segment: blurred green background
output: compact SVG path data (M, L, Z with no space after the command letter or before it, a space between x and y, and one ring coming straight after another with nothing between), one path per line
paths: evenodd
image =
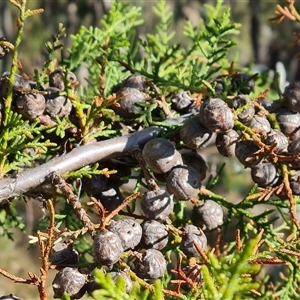
M288 80L292 82L299 74L299 64L294 54L299 51L299 47L290 47L290 43L294 40L293 33L300 28L295 22L284 20L280 25L269 22L269 18L274 17L277 4L285 5L285 0L224 0L223 2L231 7L233 21L241 24L241 33L238 39L235 58L241 66L256 64L267 69L274 69L277 61L283 62L288 74ZM58 24L62 23L66 26L68 35L64 42L66 51L72 42L71 35L77 32L81 25L90 26L99 26L102 17L110 8L112 1L98 0L28 0L28 8L42 8L46 11L42 14L29 19L26 24L20 57L24 70L31 76L34 68L41 69L46 52L43 44L50 39L52 34L57 32ZM167 2L173 12L174 20L174 28L177 34L174 42L181 43L184 47L185 41L181 31L185 18L190 19L195 26L199 24L199 20L203 15L203 4L208 3L215 4L215 1L206 0L173 0ZM14 41L16 30L17 9L10 4L8 0L0 0L0 35L10 41ZM152 32L157 20L152 11L156 0L151 1L127 1L130 5L141 6L145 23L139 28L139 34L142 38L147 32ZM0 71L4 72L8 69L10 56L0 62ZM296 7L300 5L296 0Z

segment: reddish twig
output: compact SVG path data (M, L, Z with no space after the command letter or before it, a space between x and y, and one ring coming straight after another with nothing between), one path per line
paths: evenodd
M130 203L138 197L139 197L140 193L141 192L137 192L137 193L131 195L125 199L121 205L120 205L114 210L106 217L105 222L106 224L115 216L124 208Z
M95 230L94 225L91 221L89 216L83 207L78 199L78 196L74 194L70 186L66 182L59 174L55 173L54 173L52 174L51 175L53 184L55 184L63 193L66 197L68 201L72 206L76 215L82 223L84 227L86 227L89 233L92 237L96 234Z
M288 255L300 257L300 253L295 251L283 248L282 250L281 248L279 252L282 253L288 254Z
M240 229L238 229L236 230L235 241L237 251L242 251L242 250L244 247L244 245L242 245L240 235Z
M300 224L297 217L296 206L296 202L293 196L293 193L291 189L289 180L287 166L284 164L281 165L283 180L285 191L289 200L290 204L290 209L291 219L292 221L296 226L298 230L298 233L300 233Z
M273 258L267 259L258 259L248 260L248 263L251 264L257 264L261 265L262 264L279 265L286 265L289 263L276 257Z
M209 264L210 263L208 258L205 253L197 243L193 242L193 244L196 249L205 263Z
M9 279L15 282L16 283L33 284L34 284L31 279L25 279L21 277L16 276L0 268L0 274Z
M191 275L192 274L194 270L193 268L186 274L182 269L182 257L183 256L179 255L176 270L174 269L171 270L171 272L176 274L179 276L179 280L172 280L172 283L176 283L177 285L176 289L176 293L180 294L180 287L182 283L187 283L197 292L198 292L198 288L196 283L195 282L196 279L199 274L199 273L194 276L192 276L192 278L188 275ZM197 264L196 267L198 268Z
M98 201L96 198L92 197L91 198L91 199L95 206L96 206L100 216L100 226L98 227L103 228L105 227L105 214L106 212L104 207L101 202L102 201Z

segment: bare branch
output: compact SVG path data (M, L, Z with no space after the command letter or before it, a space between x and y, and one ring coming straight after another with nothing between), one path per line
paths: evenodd
M24 171L14 178L5 178L0 180L0 203L5 202L10 198L19 196L43 183L50 174L54 172L60 175L73 171L105 158L118 155L132 150L138 146L142 146L156 135L161 133L162 129L158 127L150 127L129 135L118 137L111 139L81 146L68 153L55 158L44 164L34 168Z

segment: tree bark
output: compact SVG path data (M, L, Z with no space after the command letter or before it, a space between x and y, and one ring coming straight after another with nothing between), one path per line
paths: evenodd
M0 181L0 203L5 203L10 198L22 195L31 189L36 187L45 181L49 175L54 172L60 175L79 169L85 166L96 162L105 158L119 155L131 151L136 147L142 147L147 142L162 132L162 129L158 127L150 127L129 135L114 138L107 140L81 146L68 153L55 158L44 164L39 166L22 172L15 178L5 178Z

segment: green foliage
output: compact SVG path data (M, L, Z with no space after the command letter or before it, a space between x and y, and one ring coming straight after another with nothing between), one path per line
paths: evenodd
M120 275L115 282L109 274L106 275L102 270L97 269L94 271L95 275L95 282L99 284L102 287L98 290L94 291L93 296L95 300L105 299L106 300L133 300L137 299L142 300L161 300L165 299L162 290L162 284L160 280L156 280L153 285L154 290L150 294L149 290L142 287L136 281L134 284L130 293L128 294L126 291L126 283L125 279Z
M13 233L11 230L14 228L24 231L25 229L24 221L22 217L18 216L18 212L13 204L9 206L8 205L4 208L6 209L1 209L0 214L0 236L5 236L10 239L13 240Z
M57 34L52 36L52 41L49 41L45 43L45 47L48 53L47 59L41 72L36 71L35 69L35 78L37 83L36 87L38 90L41 86L43 82L44 83L48 69L54 58L55 52L63 48L63 44L61 42L62 39L66 37L66 32L65 34L66 29L63 25L63 24L60 23L58 27L58 32Z
M120 66L117 60L125 55L130 55L131 52L132 34L139 25L143 23L141 16L141 9L137 7L131 7L121 1L115 1L112 6L108 14L102 19L100 28L94 27L87 28L82 26L76 35L72 36L73 44L69 51L69 58L64 60L64 64L71 70L77 69L80 65L86 65L89 71L88 87L81 90L86 102L91 102L93 96L99 94L99 87L101 71L100 65L97 63L97 59L101 59L102 56L105 56L105 65L104 70L106 83L105 92L106 97L110 93L111 87L124 79L124 75L120 71Z
M131 65L135 71L145 75L153 80L157 85L170 88L179 88L193 92L199 92L205 82L220 71L224 72L229 66L227 57L228 52L235 43L232 39L228 39L229 36L238 34L238 25L231 22L229 8L225 9L221 4L222 0L215 8L209 5L206 6L208 23L203 20L197 28L192 25L191 21L187 20L184 29L184 34L190 41L190 46L185 49L182 45L172 43L175 34L172 30L172 15L168 6L163 3L165 1L157 1L154 11L160 19L160 23L156 27L156 34L147 34L147 41L142 43L146 54L143 65L139 64ZM130 60L126 62L130 65Z
M71 298L68 293L64 292L62 299L63 300L71 300Z
M190 20L186 20L183 32L189 43L185 46L175 43L176 33L174 28L172 11L165 0L157 0L152 10L158 19L153 33L147 33L144 40L140 39L138 32L143 21L141 8L115 0L108 14L102 19L99 27L83 27L72 37L73 43L66 56L62 55L59 65L63 67L66 75L69 69L74 72L84 66L88 71L87 82L77 93L68 85L61 94L71 99L73 109L70 118L56 119L46 126L40 120L24 121L20 115L13 111L13 91L12 84L16 75L18 54L25 19L37 12L24 10L26 1L9 0L20 10L20 25L13 53L13 59L0 139L0 177L14 175L37 162L43 163L79 145L120 136L125 133L155 125L163 128L161 136L169 139L179 148L184 148L179 133L182 123L171 124L168 117L175 117L169 110L171 93L182 90L195 94L201 100L215 94L215 79L223 78L227 89L220 97L226 98L227 92L237 88L231 86L233 67L229 57L236 43L234 39L238 32L239 25L231 22L230 9L220 0L216 1L216 5L205 5L205 15L196 28ZM94 299L121 300L165 300L178 299L189 300L214 299L219 300L255 299L258 293L263 300L278 296L282 299L296 299L300 277L298 270L298 259L299 239L286 240L283 233L294 226L287 211L292 207L290 201L269 199L265 200L273 207L259 209L267 202L262 202L261 189L254 185L242 200L234 202L217 193L219 186L227 181L224 162L220 167L216 175L209 178L197 197L190 203L186 201L176 202L167 224L171 234L168 246L162 251L168 262L168 270L162 279L149 282L138 277L130 268L137 253L130 251L123 253L121 259L113 268L127 271L134 283L131 293L127 293L125 280L121 277L115 282L102 268L94 271L96 282L102 287L93 294ZM66 186L59 184L60 190L52 186L53 210L38 223L37 236L30 236L30 244L36 244L40 247L43 265L42 280L49 267L47 250L55 240L71 238L74 247L80 252L80 265L92 269L96 268L91 259L92 238L86 235L87 221L92 222L92 230L102 229L118 213L144 219L138 213L135 198L110 214L98 203L90 203L80 188L82 178L100 174L108 177L118 171L99 168L99 163L87 166L83 163L81 168L62 175ZM204 253L198 250L199 256L194 259L201 268L202 278L198 281L183 277L181 268L192 264L192 260L187 258L179 247L183 234L179 228L191 222L190 205L206 199L212 199L226 209L227 215L220 233L230 236L225 248L219 241ZM137 104L143 110L132 120L124 120L115 114L113 108L120 99L111 93L113 88L131 73L139 73L145 76L150 91L149 99ZM41 71L35 70L36 89L41 88L47 81L47 76L53 67L54 55L63 48L62 40L65 36L65 28L61 23L55 36L45 44L48 55ZM12 238L11 227L24 229L23 222L12 205L0 209L0 234ZM131 194L142 193L144 188L149 188L150 184L147 180L148 170L141 164L131 165L130 159L137 153L127 153L123 163L135 170L129 178L136 180ZM279 263L284 269L283 279L277 282L276 288L272 287L268 277L260 278L262 270L260 265L266 263ZM274 225L279 216L272 216L276 210L285 224L278 228ZM242 134L250 134L249 129L235 121ZM49 137L54 136L61 144L54 143ZM294 197L295 204L300 204L300 197ZM41 237L49 243L45 248ZM188 291L184 291L183 284L188 285ZM62 299L69 300L69 295L65 294Z
M243 274L251 275L259 271L259 266L255 265L249 265L248 261L251 256L258 241L258 237L250 241L246 246L242 252L236 252L232 255L228 256L225 258L216 258L213 254L209 254L209 264L202 267L202 271L203 277L206 287L204 291L205 295L208 299L241 299L249 297L249 294L252 289L255 290L259 287L258 283L252 281L251 277L243 277Z
M207 4L207 18L211 21L207 24L203 21L196 29L188 19L184 28L184 34L190 41L190 46L186 49L181 45L173 43L175 33L173 29L172 14L169 7L164 0L159 0L153 8L154 12L160 20L156 26L154 34L147 34L147 40L135 43L136 37L132 37L134 31L142 22L139 8L134 7L128 8L128 6L117 1L113 5L111 10L102 22L102 28L89 28L81 27L80 31L73 38L74 42L70 50L70 59L66 61L68 68L73 69L83 63L87 64L89 71L89 91L84 91L90 93L92 88L94 93L100 92L96 89L100 80L100 70L95 60L105 54L107 60L105 69L106 81L106 93L110 91L111 87L122 80L129 73L121 75L119 61L124 62L130 70L141 74L154 81L157 85L169 89L182 89L194 92L201 91L203 84L221 71L224 72L230 65L227 59L228 52L236 43L230 38L238 33L238 25L231 22L229 8L225 8L219 3L216 8ZM138 55L139 51L144 52L144 56Z
M21 115L11 112L10 111L6 118L7 123L6 125L8 129L1 131L0 136L1 149L0 152L0 174L4 175L11 171L19 170L25 166L30 166L35 160L41 158L47 151L48 149L57 145L47 140L43 140L43 131L48 128L42 126L38 126L38 123L33 123L29 124L29 122L22 120ZM10 163L9 159L12 155L14 158ZM30 153L30 149L34 152L34 154Z
M18 57L22 34L24 29L24 23L27 18L43 11L41 10L26 10L26 1L14 0L10 2L19 9L20 15L17 37L12 52L12 60L11 69L8 81L8 89L3 118L2 130L0 136L0 179L6 174L11 171L19 170L22 165L30 165L33 161L41 156L48 148L54 145L48 141L40 141L42 138L43 126L38 128L36 123L29 124L27 121L22 120L21 116L12 111L13 84L17 70ZM25 150L31 147L42 150L34 155L25 154ZM9 162L9 157L13 157L13 162Z

